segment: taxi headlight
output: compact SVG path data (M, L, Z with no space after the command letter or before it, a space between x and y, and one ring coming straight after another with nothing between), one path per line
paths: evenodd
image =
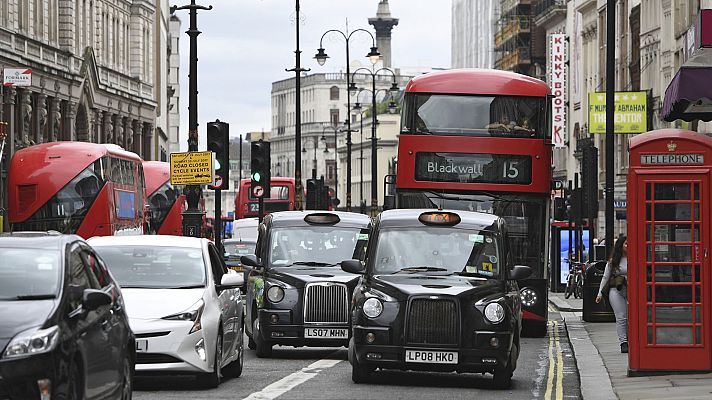
M532 289L527 287L522 289L520 293L521 300L523 305L527 307L531 307L537 304L538 298L536 291Z
M382 313L383 309L383 303L379 299L375 298L369 298L364 302L363 307L363 312L367 317L372 318L376 318Z
M490 303L485 307L484 314L486 319L490 322L495 324L499 323L504 319L505 313L504 308L498 303Z
M285 293L283 289L279 286L272 286L268 289L267 293L267 297L270 302L274 303L278 303L284 299Z

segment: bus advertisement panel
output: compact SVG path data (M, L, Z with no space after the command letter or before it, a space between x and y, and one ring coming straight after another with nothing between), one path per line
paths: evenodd
M519 281L523 308L523 333L529 336L544 336L547 330L549 215L552 172L552 151L550 121L550 92L546 84L537 79L506 71L467 69L436 72L416 77L407 85L403 102L396 175L395 206L399 208L435 208L469 210L493 213L503 218L508 226L508 242L514 258L513 264L530 266L534 271L529 278Z

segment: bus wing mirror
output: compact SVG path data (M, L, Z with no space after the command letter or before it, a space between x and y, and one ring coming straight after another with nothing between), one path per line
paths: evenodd
M519 280L524 279L530 276L532 272L532 270L529 266L517 265L513 267L514 268L510 271L509 276L510 280Z

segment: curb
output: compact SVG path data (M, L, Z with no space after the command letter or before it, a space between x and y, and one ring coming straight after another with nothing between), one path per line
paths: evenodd
M555 303L550 302L560 312L565 324L566 332L573 351L576 364L579 375L582 398L586 400L609 400L618 398L613 389L613 385L606 367L598 350L592 342L588 332L585 328L579 315L574 312L558 308ZM570 309L576 311L581 311L577 309Z

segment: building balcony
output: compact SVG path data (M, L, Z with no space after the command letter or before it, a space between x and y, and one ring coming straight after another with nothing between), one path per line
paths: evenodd
M556 18L566 18L566 12L567 8L566 4L567 0L540 0L534 7L534 21L536 25L543 25Z

